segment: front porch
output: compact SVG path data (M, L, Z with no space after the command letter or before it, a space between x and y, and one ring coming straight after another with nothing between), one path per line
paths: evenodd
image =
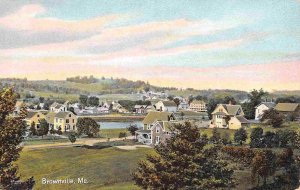
M139 130L137 131L136 132L136 138L138 142L148 145L151 145L152 143L151 134L151 130Z

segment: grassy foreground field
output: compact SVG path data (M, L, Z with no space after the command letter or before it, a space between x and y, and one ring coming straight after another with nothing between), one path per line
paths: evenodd
M113 189L138 189L133 183L130 173L136 168L137 163L140 159L144 159L147 153L152 153L154 149L142 148L135 150L121 150L116 148L94 149L89 149L73 147L68 148L47 149L37 150L24 150L18 162L19 168L23 179L34 176L36 183L34 190L40 190L44 189L51 190L73 190L78 189L82 190ZM62 179L73 178L77 183L77 178L84 178L88 180L88 184L60 184L42 185L42 178L53 179Z

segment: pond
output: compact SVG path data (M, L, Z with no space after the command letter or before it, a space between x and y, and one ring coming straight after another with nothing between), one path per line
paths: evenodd
M143 127L143 125L142 121L127 121L125 122L98 122L96 123L100 124L100 128L103 129L113 129L126 128L130 125L133 124L137 125L138 128Z

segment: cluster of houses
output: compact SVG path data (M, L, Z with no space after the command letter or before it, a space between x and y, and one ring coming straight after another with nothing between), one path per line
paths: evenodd
M138 141L144 144L151 145L155 145L162 142L171 137L172 134L176 133L176 131L170 130L170 126L187 121L192 121L198 123L203 124L198 127L220 128L237 130L237 129L250 127L251 121L247 120L244 116L245 115L241 106L242 105L222 104L218 104L212 113L212 119L210 120L203 115L201 117L201 113L205 113L206 109L206 106L202 106L202 104L206 104L202 101L197 101L190 104L189 110L178 112L173 112L172 106L170 110L168 103L164 105L160 103L162 106L158 107L156 111L152 111L147 114L143 121L143 129L136 131L136 137ZM257 106L256 105L255 118L257 120L261 119L262 115L266 110L273 109L286 116L290 114L294 114L300 120L300 103L280 103L276 104L272 102L263 102Z
M180 102L159 99L155 101L151 101L152 105L135 105L133 109L129 111L126 109L116 101L102 103L97 107L83 107L78 103L71 104L68 102L61 104L54 102L49 108L49 110L29 110L26 120L27 125L30 126L34 124L36 128L39 128L41 119L45 119L49 125L49 127L55 130L61 129L63 132L70 131L76 131L77 116L87 115L108 114L112 111L123 113L130 113L146 115L143 121L144 127L136 132L136 136L139 142L146 144L153 145L162 142L171 136L170 126L180 122L191 121L198 127L211 128L237 129L249 127L252 122L245 118L245 115L241 105L223 104L218 104L211 114L211 121L208 117L206 103L201 100L194 100L188 104L187 100L181 97L176 97ZM300 103L285 103L263 102L255 107L255 120L260 120L263 114L266 110L273 109L286 116L293 114L300 120ZM17 102L15 113L19 111L20 104L21 103Z
M49 107L49 110L28 110L28 113L25 119L27 126L31 126L34 125L34 126L37 130L40 126L40 122L43 118L44 119L46 120L48 124L50 129L59 130L63 132L72 131L76 131L77 116L72 112L68 111L68 106L69 106L68 102L63 103L65 104L60 104L55 102ZM19 109L19 104L17 104L16 109L16 113Z

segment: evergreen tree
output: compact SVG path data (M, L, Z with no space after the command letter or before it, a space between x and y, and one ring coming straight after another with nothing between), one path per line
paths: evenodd
M250 147L253 148L259 148L263 147L263 129L259 127L252 129L250 137Z
M49 125L45 119L41 119L40 121L39 119L40 124L39 128L37 130L37 134L38 136L42 136L43 139L43 136L48 134L49 130Z
M154 148L157 154L147 156L147 161L141 161L138 165L137 171L133 174L133 178L138 186L144 189L153 189L160 190L164 189L168 190L187 189L210 189L229 188L233 186L233 182L232 178L233 170L227 168L227 163L221 160L219 156L220 148L219 146L213 146L205 147L207 144L207 138L202 138L196 126L191 125L188 121L184 124L180 124L174 125L173 132L176 132L174 136Z
M35 126L35 122L32 122L30 126L29 133L30 136L33 136L37 135L36 127Z
M235 142L240 144L240 145L244 144L242 143L245 142L247 138L247 131L243 128L241 128L237 130L234 134L234 140Z

